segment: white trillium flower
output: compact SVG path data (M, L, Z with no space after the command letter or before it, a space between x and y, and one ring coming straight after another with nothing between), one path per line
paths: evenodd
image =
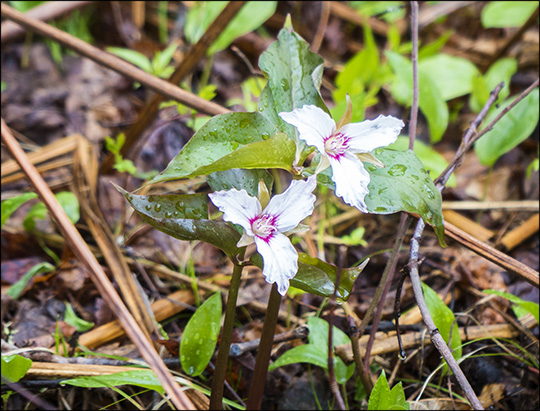
M244 229L244 234L238 243L239 247L255 242L257 249L264 261L263 274L268 284L277 283L278 291L281 295L285 295L289 286L289 280L295 276L298 270L298 254L287 236L293 232L304 231L304 227L300 223L303 219L312 214L316 197L312 193L316 186L316 176L311 176L307 181L301 180L293 180L285 192L271 198L264 210L259 199L251 196L244 190L233 189L226 191L220 191L209 194L210 199L223 213L223 220L241 225Z
M392 116L380 116L373 120L368 120L358 123L350 123L352 109L349 97L347 95L347 110L338 124L324 111L315 105L306 105L291 112L284 112L278 113L283 120L297 128L299 138L303 140L309 145L315 146L321 154L321 162L317 168L316 174L331 165L333 173L332 178L336 186L335 193L348 204L357 208L363 212L368 212L364 198L369 193L368 186L370 179L370 175L365 169L362 161L369 161L378 166L384 166L378 159L371 154L374 149L394 143L404 125L403 121Z

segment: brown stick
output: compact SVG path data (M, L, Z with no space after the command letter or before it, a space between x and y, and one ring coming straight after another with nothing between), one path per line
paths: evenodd
M216 18L208 28L200 39L186 54L184 58L175 71L167 81L174 85L179 84L182 79L188 74L205 55L209 48L219 36L227 26L230 21L234 18L245 3L245 1L229 2L222 12ZM129 158L136 140L155 117L164 98L159 94L155 94L140 112L138 119L125 133L126 139L124 144L120 151L123 156ZM114 156L110 152L102 164L100 172L103 174L109 173L112 169L114 162Z
M144 85L156 92L162 94L167 97L176 100L205 114L212 115L223 114L231 111L215 103L210 102L169 83L165 80L160 79L109 53L103 51L81 40L36 19L30 18L1 2L1 12L3 16L30 30L55 41L79 54L115 71Z
M42 21L46 21L66 15L72 11L83 7L89 4L93 3L93 1L49 1L34 8L28 11L24 14L25 16L35 18ZM1 33L0 40L2 44L18 39L20 37L24 36L25 31L22 27L15 23L10 21L6 21L1 24Z
M171 397L172 402L180 409L194 409L193 404L174 380L162 360L145 337L138 324L133 318L120 298L107 276L78 231L70 220L46 183L33 165L28 160L24 152L11 133L5 122L1 118L1 135L3 141L14 158L19 164L50 213L55 219L75 255L86 266L95 285L111 309L116 315L131 339L140 351L142 356L150 365L166 391Z
M505 247L505 250L510 250L535 233L539 231L539 214L537 213L528 219L519 226L509 232L503 236L501 240L501 244Z

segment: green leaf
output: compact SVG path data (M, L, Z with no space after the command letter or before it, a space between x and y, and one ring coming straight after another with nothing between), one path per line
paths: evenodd
M2 201L1 206L1 227L3 227L8 218L21 206L28 201L32 199L37 198L37 194L32 192L28 192L30 193L25 193L15 197Z
M11 296L13 299L17 299L22 293L27 285L35 276L43 273L47 273L55 271L55 268L52 264L45 262L34 265L30 270L29 270L16 282L6 291L6 294Z
M439 88L443 100L447 101L470 93L472 88L472 80L479 72L475 65L467 59L446 54L438 54L422 59L418 65L419 72L421 71L426 75L430 76L435 86Z
M6 379L10 382L17 382L26 375L27 371L31 368L32 362L31 360L26 358L19 355L1 355L1 371L2 379Z
M24 13L31 9L40 5L44 3L46 3L46 1L9 1L9 3L12 7L21 12Z
M518 305L522 308L527 312L531 313L535 318L538 323L540 323L540 308L539 304L529 301L525 300L514 295L509 293L496 290L492 289L487 289L482 291L487 294L493 294L505 298L511 302Z
M368 186L369 192L365 199L369 212L377 214L388 214L403 211L419 214L425 222L433 226L442 247L446 246L444 239L444 226L442 214L442 198L422 163L411 150L399 151L380 148L372 153L386 166L380 168L368 163L363 164L372 177Z
M406 12L403 1L350 1L349 4L358 11L361 16L374 16L379 17L388 22L394 22L404 17Z
M482 9L481 16L481 20L484 27L488 28L521 27L526 22L538 6L538 2L532 1L491 1Z
M66 309L64 315L64 321L71 326L75 327L78 332L84 332L89 330L94 327L94 323L86 321L78 317L74 311L70 303L65 302Z
M448 108L436 80L433 79L428 71L419 69L418 75L419 87L419 107L426 118L430 131L430 140L434 143L440 141L445 131L448 124L449 116ZM390 51L386 51L386 55L390 66L395 74L390 87L391 94L395 98L397 102L407 107L411 107L413 94L412 69L412 63L406 58L397 53Z
M100 388L104 387L108 388L121 385L132 385L156 391L162 394L165 392L160 382L153 372L152 370L133 370L114 374L86 377L80 377L66 380L60 383L85 388Z
M292 161L287 165L287 159L281 158L290 154L291 145L281 144L284 138L277 136L269 143L270 137L276 133L276 128L259 113L243 113L235 112L216 116L212 118L202 127L194 135L178 155L173 158L165 170L153 179L150 183L166 181L206 174L231 168L256 168L279 167L290 168ZM240 154L240 158L232 161L223 158L240 149L252 143L260 143L264 142L268 144L248 148L246 153ZM258 151L268 149L269 145L272 151L267 153ZM258 160L263 160L265 164L257 165ZM219 164L213 164L222 158L223 162ZM252 167L247 167L246 165L251 163ZM277 142L280 146L274 146ZM245 160L243 164L239 162Z
M446 43L454 32L455 30L451 29L446 31L439 37L434 41L423 46L419 49L418 56L419 61L423 60L423 59L434 55L438 53ZM390 49L395 51L395 48Z
M207 177L207 182L213 191L229 190L233 188L240 190L245 189L250 196L254 197L258 197L258 184L261 179L264 181L270 193L272 191L273 179L267 170L259 169L261 170L253 169L249 170L243 169L228 169L230 170L214 172Z
M410 410L410 404L405 399L404 392L401 381L390 390L388 382L384 371L383 369L370 395L368 406L368 410Z
M445 170L448 165L448 163L445 158L431 147L417 139L414 144L414 152L423 164L425 169L429 172L431 178L434 179L440 175ZM388 146L388 149L404 151L408 150L409 142L409 136L400 135L396 142ZM456 187L457 181L455 175L452 175L445 186L450 187Z
M170 77L168 76L164 76L163 73L166 68L170 64L175 52L179 45L175 43L171 43L167 48L162 51L156 52L153 59L151 63L153 70L152 72L155 73L161 77ZM170 67L174 70L174 68Z
M472 86L472 91L470 99L470 103L471 109L475 112L480 112L483 107L489 98L490 93L499 83L504 82L504 85L499 94L494 106L499 104L509 95L510 89L509 89L511 78L517 71L517 60L510 58L503 58L498 60L492 65L484 76L479 75L473 79Z
M77 197L71 192L60 192L55 194L55 197L67 215L71 222L76 223L80 217L79 206ZM44 220L48 212L45 205L41 202L39 202L32 206L28 212L23 222L23 227L28 231L34 230L36 225L35 220L38 219Z
M493 166L498 158L512 149L529 137L536 127L539 119L539 89L536 88L497 122L491 131L487 132L482 138L475 143L474 149L481 163L487 166ZM501 104L497 110L489 114L482 124L483 127L488 124L505 108L518 96L515 96Z
M277 5L277 1L251 1L246 3L208 50L207 54L211 55L219 51L226 49L236 38L256 30L258 28L275 13Z
M337 267L321 260L303 253L298 253L299 257L298 264L298 271L294 278L290 280L290 285L301 290L317 295L328 298L332 298L334 290L337 271ZM355 281L370 260L368 259L358 266L342 269L339 286L338 285L337 296L338 301L347 301L350 296L351 291ZM259 268L263 268L263 258L257 253L251 257L250 262Z
M194 377L200 375L205 369L213 355L219 334L222 309L220 293L216 293L202 304L196 311L187 324L181 338L180 351L180 358L184 371L189 375Z
M147 57L141 53L134 50L124 48L114 47L107 47L106 50L111 53L123 59L149 73L153 73L153 69L151 61Z
M323 368L328 373L328 341L329 325L327 321L317 317L309 317L307 323L309 331L308 340L308 344L296 347L286 352L270 365L269 372L281 366L296 363L309 363ZM344 384L352 375L354 371L354 364L346 366L339 357L334 356L334 363L336 379L339 384ZM350 344L350 338L342 331L333 325L333 347L345 344Z
M283 28L278 35L278 40L270 45L266 51L262 54L259 60L259 66L267 78L267 83L261 94L258 104L258 111L281 131L285 133L292 138L295 136L295 128L285 122L277 115L281 112L288 112L308 104L315 105L329 112L319 92L319 88L322 80L323 58L311 52L308 44L296 33Z
M422 283L422 287L426 304L435 324L444 340L449 346L452 352L453 357L458 361L462 355L461 341L459 329L455 321L455 317L452 311L439 297L436 292L424 283ZM443 371L444 374L447 371Z

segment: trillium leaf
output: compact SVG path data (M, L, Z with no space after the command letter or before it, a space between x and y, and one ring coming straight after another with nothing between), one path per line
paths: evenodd
M273 179L267 170L248 169L229 169L229 170L214 172L208 176L207 181L213 191L229 190L235 188L239 190L245 189L249 195L256 198L258 194L258 182L262 179L271 193L273 183Z
M379 214L388 214L403 211L420 215L424 221L433 227L442 246L446 246L444 239L444 228L442 212L442 200L441 195L421 162L411 150L402 151L380 148L372 152L386 167L380 168L368 163L363 163L370 175L371 179L368 187L369 192L365 199L367 207L370 213Z
M276 128L259 113L240 113L236 112L219 115L212 118L194 134L178 155L173 158L165 170L153 179L150 183L153 183L197 176L227 169L222 167L235 168L256 168L254 167L247 167L243 164L221 164L221 168L217 166L211 167L214 163L226 156L252 143L263 142L276 134ZM280 156L273 159L279 163L276 167L283 167L285 162ZM267 164L271 163L268 158L264 158ZM259 168L271 167L262 164ZM274 156L282 154L278 152L273 152ZM254 150L257 152L262 148L258 147ZM242 158L235 160L241 162Z
M309 44L294 31L284 28L279 32L277 41L271 44L259 59L259 66L268 80L266 85L261 94L258 104L258 111L281 131L285 133L292 139L295 135L295 128L284 122L277 114L281 112L288 112L306 105L315 105L329 112L319 92L322 76L323 58L310 51ZM303 151L301 160L307 156L307 149L302 142Z
M220 328L221 315L222 310L220 293L216 293L205 301L195 312L186 326L181 338L180 349L180 359L182 367L187 374L193 376L199 375L204 371L210 360L214 352Z
M131 194L122 189L117 187L146 223L163 232L175 238L186 241L200 240L211 244L221 249L231 258L235 258L241 251L236 245L241 235L229 224L222 221L208 220L207 199L207 194L179 195L164 195L142 196Z
M326 263L317 258L311 257L303 253L299 253L298 271L295 277L290 280L290 285L294 287L313 294L328 298L333 297L337 270L336 266ZM346 268L342 269L337 295L338 300L343 301L347 301L349 297L355 281L369 260L356 267ZM257 253L251 257L250 262L260 268L264 267L261 255Z

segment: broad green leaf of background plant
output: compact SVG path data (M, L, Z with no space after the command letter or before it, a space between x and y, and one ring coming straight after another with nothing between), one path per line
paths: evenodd
M428 72L419 69L418 76L419 80L419 107L427 120L430 132L430 140L434 143L440 141L447 127L449 119L449 114L447 105L436 82L431 77ZM386 51L387 60L394 74L390 87L390 92L397 102L409 108L412 104L413 91L412 72L412 63L406 58L395 52L390 51Z
M205 301L196 311L187 324L182 335L180 345L180 358L182 367L187 374L194 377L200 375L205 369L213 355L219 334L222 309L220 293L216 293Z
M477 155L481 163L487 166L493 166L499 157L508 152L529 137L536 127L539 119L539 89L536 88L497 122L491 131L488 132L475 143L474 148ZM515 96L502 103L500 107L495 111L489 114L484 121L480 130L487 125L506 107L518 96Z
M77 197L71 192L60 192L55 194L55 197L67 215L71 222L76 223L80 217L79 205ZM48 211L46 207L42 202L38 202L30 208L23 222L23 227L28 231L34 230L36 226L35 219L45 219Z
M471 108L475 113L479 113L489 98L491 92L499 83L504 82L504 84L495 103L492 107L494 110L495 105L499 104L508 96L510 91L509 87L512 75L516 73L517 69L517 62L515 59L507 58L503 58L498 60L492 65L484 76L477 74L477 76L472 79L472 90L469 102Z
M309 329L308 344L296 347L286 352L270 365L269 372L281 366L296 363L309 363L321 367L328 373L328 341L329 325L327 321L317 317L308 317L307 324ZM339 384L345 384L354 372L354 363L348 366L338 357L334 356L334 361L336 380ZM350 338L342 331L333 325L333 347L345 344L350 344Z
M493 294L505 298L514 304L512 307L516 315L516 317L520 318L527 313L531 313L535 317L536 321L540 323L540 305L531 301L524 300L512 294L505 292L492 289L487 289L482 291L487 294ZM523 310L515 310L516 305Z
M394 22L405 16L406 11L404 5L405 2L401 1L349 1L350 6L357 10L361 16L376 16L388 22Z
M80 377L66 380L61 383L62 384L86 388L100 388L104 387L108 388L121 385L132 385L156 391L162 394L165 392L160 382L153 372L152 370L133 370L114 374L86 377Z
M532 1L491 1L482 9L481 16L481 21L484 27L488 28L521 27L526 22L538 6L538 2Z
M448 164L444 157L432 148L421 141L417 139L414 144L414 152L423 164L425 169L428 171L430 176L433 180L441 174L446 168ZM409 136L402 135L398 137L396 142L388 146L389 149L403 151L408 150L409 142ZM455 175L452 175L445 186L450 187L455 187L457 183Z
M123 59L149 73L153 73L152 63L149 58L137 51L125 48L115 47L107 47L106 50L111 53Z
M246 113L234 112L213 117L202 127L198 130L183 148L180 153L173 158L165 170L153 179L150 183L173 180L183 178L191 178L195 176L233 168L290 168L292 164L291 153L294 159L294 148L291 144L283 143L283 138L276 134L276 128L259 113ZM247 148L233 157L225 157L243 148ZM262 142L266 144L251 146L247 145ZM215 164L221 159L221 163Z
M30 192L29 193L25 193L15 197L2 201L1 206L1 227L3 227L8 218L21 206L25 203L30 200L38 197L36 193Z
M292 29L283 28L278 35L278 40L271 44L259 59L259 65L267 79L267 83L261 94L258 104L258 110L264 116L276 127L294 140L295 128L285 122L277 115L281 112L288 112L308 104L315 105L329 112L319 92L319 88L322 80L323 58L311 52L308 44L296 33Z
M429 75L440 91L443 99L446 101L471 93L472 84L472 80L479 72L475 65L468 60L464 58L439 53L439 54L424 58L418 62L419 73L421 70L425 75Z
M457 360L461 359L462 353L461 340L458 326L455 321L455 317L452 311L439 297L436 292L424 283L421 283L426 304L435 324L444 340L449 346L452 352L453 357ZM442 374L446 373L447 366L445 366Z
M229 190L233 188L240 190L245 189L250 196L255 197L258 195L258 185L261 178L264 182L269 192L272 192L273 179L266 169L253 169L249 170L243 169L228 169L230 170L215 172L207 176L207 182L213 191Z
M9 1L9 4L14 8L19 11L24 13L25 12L44 3L46 3L46 1Z
M56 269L53 265L47 262L43 262L35 265L31 268L16 282L6 291L6 294L10 296L14 299L17 299L22 293L27 285L35 276L40 274L53 272Z
M368 405L368 410L410 410L410 404L405 399L405 395L401 381L390 390L390 388L383 369L370 395Z
M26 358L19 355L1 355L1 374L3 379L6 379L10 382L18 382L21 378L25 376L27 372L30 368L32 364L31 360Z
M277 1L251 1L246 3L208 50L206 55L211 55L228 47L236 38L253 31L259 27L269 18L274 14L277 6ZM188 12L184 31L187 39L191 44L195 44L202 36L208 27L224 8L228 2L226 1L206 1L202 2L197 2Z
M74 311L70 303L65 302L66 309L64 315L64 321L71 326L75 327L78 332L84 332L89 330L94 327L94 323L86 321L78 317Z

